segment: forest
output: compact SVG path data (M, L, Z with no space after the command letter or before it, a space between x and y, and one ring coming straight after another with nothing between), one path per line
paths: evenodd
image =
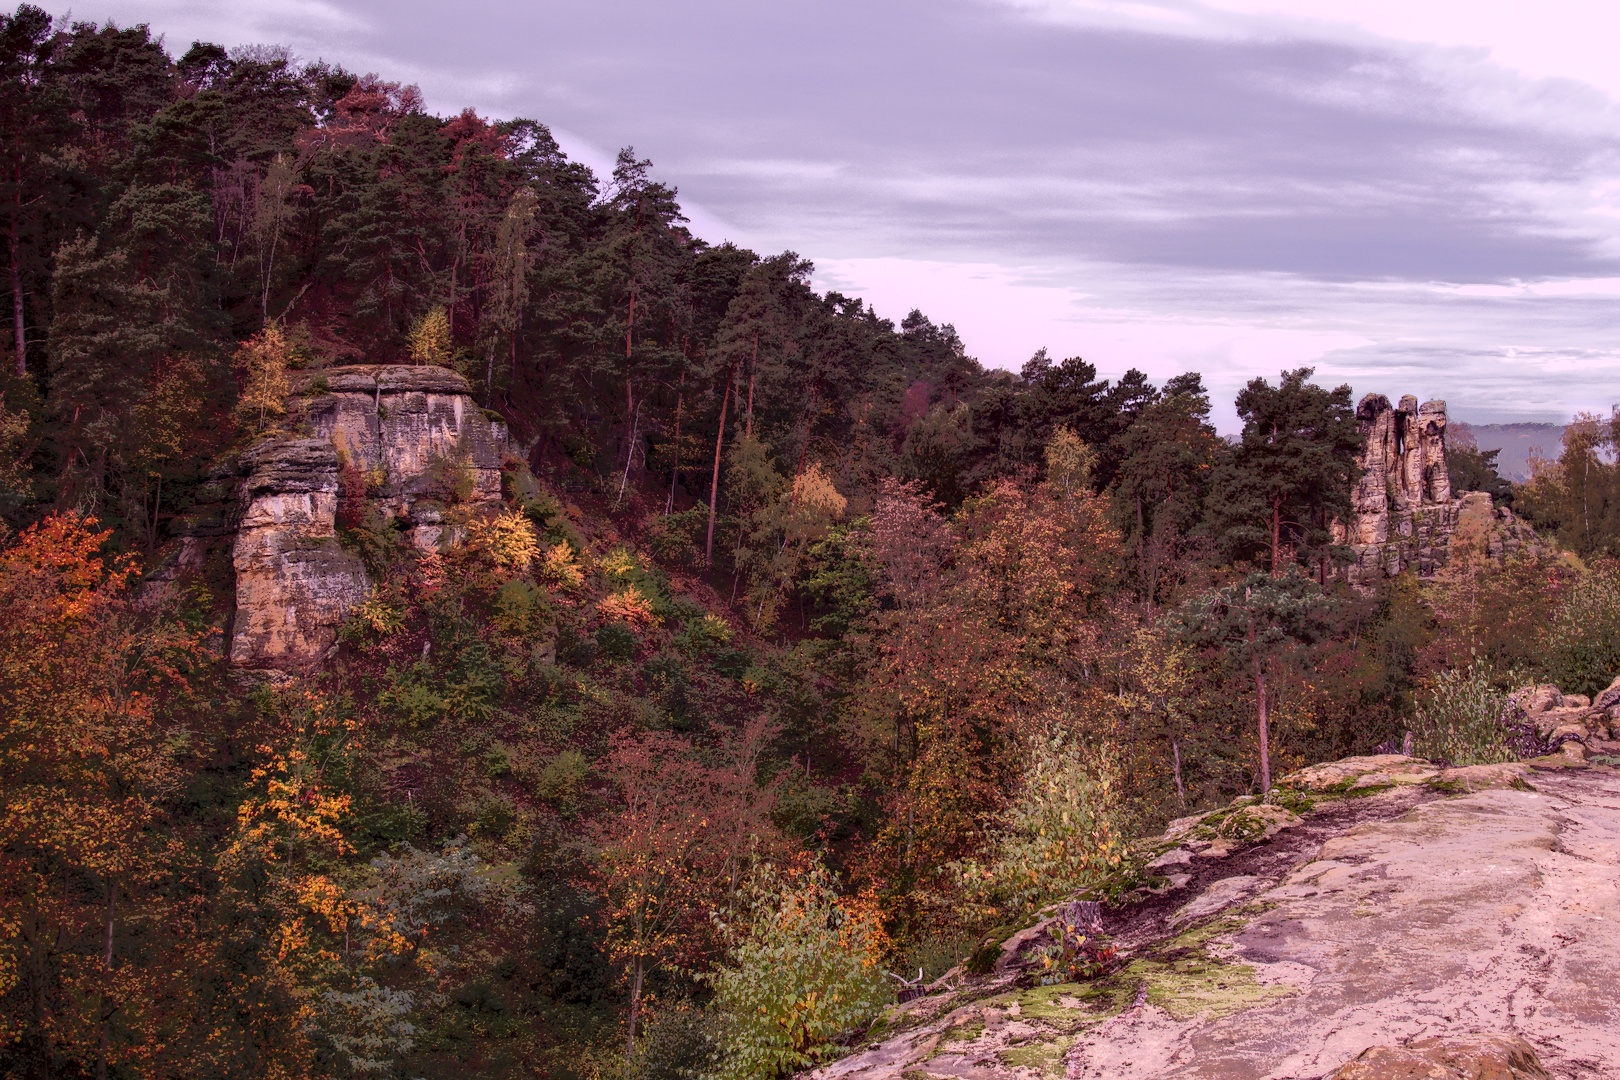
M1144 880L1132 841L1309 763L1415 742L1421 757L1496 761L1513 751L1489 704L1527 681L1593 694L1620 672L1620 420L1584 414L1526 484L1509 484L1464 434L1446 452L1455 490L1490 492L1544 539L1535 551L1492 558L1487 536L1459 534L1444 569L1353 590L1332 525L1349 519L1360 439L1350 387L1317 385L1310 367L1257 375L1236 399L1242 434L1220 438L1201 376L1101 378L1094 363L1037 352L1017 373L982 367L950 324L913 311L896 325L856 297L814 290L807 260L698 239L652 164L626 147L608 177L567 159L543 122L430 113L416 88L267 47L167 49L151 28L62 21L28 4L0 17L0 199L7 259L0 388L0 1071L20 1078L773 1078L835 1058L864 1037L905 976L936 977L1039 908L1081 893L1108 902ZM512 433L498 510L477 510L448 467L439 497L466 542L414 550L352 469L339 502L339 538L377 582L324 664L274 679L232 669L224 640L234 598L229 553L174 574L225 463L284 429L289 379L355 363L452 367Z

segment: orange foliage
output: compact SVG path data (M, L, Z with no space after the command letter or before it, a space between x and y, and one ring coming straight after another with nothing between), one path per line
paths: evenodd
M120 927L176 917L179 908L147 888L174 870L180 847L157 831L162 802L180 779L176 758L185 734L166 720L159 701L186 690L186 674L198 658L197 636L159 617L154 603L132 600L133 561L100 554L107 532L95 532L93 520L66 513L23 532L0 556L0 750L0 1007L0 1036L91 1068L99 1056L135 1062L159 1052L164 1041L159 1021L174 973L154 966L110 964ZM115 1013L120 1039L107 1035Z

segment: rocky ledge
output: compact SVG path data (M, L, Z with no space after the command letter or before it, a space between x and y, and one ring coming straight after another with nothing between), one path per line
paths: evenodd
M892 1008L849 1055L811 1074L820 1080L1032 1077L1387 1080L1414 1078L1620 1077L1620 1027L1609 1000L1620 981L1620 960L1612 946L1620 892L1620 771L1560 755L1527 762L1447 770L1403 755L1382 755L1315 766L1287 778L1269 804L1243 798L1218 811L1177 821L1145 851L1147 878L1122 903L1101 909L1101 927L1119 951L1119 970L1089 981L1043 985L1044 960L1073 904L1004 939L985 975L954 969L918 998Z

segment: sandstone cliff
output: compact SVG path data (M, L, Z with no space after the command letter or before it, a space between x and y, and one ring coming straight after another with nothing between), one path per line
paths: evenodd
M1486 536L1490 555L1500 558L1536 541L1535 534L1506 507L1494 507L1488 494L1473 491L1454 498L1445 456L1447 420L1446 402L1437 400L1419 404L1415 396L1405 396L1393 407L1385 395L1367 394L1357 406L1357 417L1364 444L1356 462L1364 471L1352 497L1352 522L1336 529L1339 539L1353 550L1353 560L1346 570L1348 581L1362 587L1409 570L1427 578L1449 561L1452 543L1464 521L1474 520Z
M236 575L236 612L230 649L231 662L243 667L292 668L321 658L335 641L337 628L347 613L367 595L370 585L360 559L343 551L337 542L335 524L338 484L338 456L331 442L323 439L273 439L254 446L242 457L249 474L243 487L244 507L233 546L233 565Z
M240 479L239 514L231 555L236 577L236 610L230 644L231 662L247 668L291 669L320 661L334 644L338 626L371 587L361 561L339 547L336 526L340 470L349 469L416 548L427 551L446 541L439 487L461 484L460 500L473 503L495 501L500 497L500 470L508 448L506 427L475 406L464 378L452 371L434 367L349 366L310 373L289 400L289 423L300 437L266 439L243 454L237 474Z

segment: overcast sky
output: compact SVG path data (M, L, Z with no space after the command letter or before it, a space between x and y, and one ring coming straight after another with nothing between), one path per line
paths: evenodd
M1453 416L1478 421L1553 420L1620 401L1620 63L1620 5L1611 0L844 0L821 2L619 0L429 3L371 0L97 0L72 5L73 18L149 23L177 55L193 41L288 44L298 54L420 85L434 111L532 117L550 125L569 154L605 172L618 147L631 144L680 195L699 236L812 257L818 285L862 296L897 321L912 307L957 327L973 356L1015 370L1040 345L1058 357L1081 354L1108 375L1136 366L1159 379L1190 369L1206 374L1224 431L1237 427L1229 402L1244 380L1302 364L1356 391L1447 398Z

